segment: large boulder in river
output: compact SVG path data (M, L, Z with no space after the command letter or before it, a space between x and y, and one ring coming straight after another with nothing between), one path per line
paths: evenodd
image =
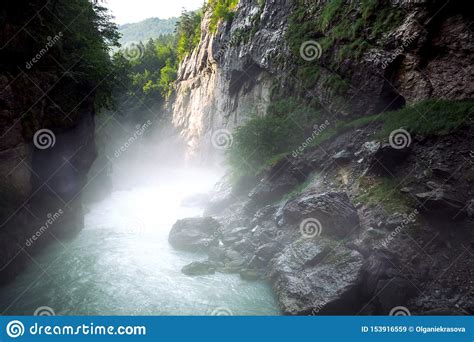
M214 274L216 270L216 266L214 263L207 261L203 261L205 262L193 262L189 264L184 266L181 270L183 274L191 276L195 276L204 275Z
M314 192L306 192L287 202L281 211L282 216L280 219L280 223L299 224L303 235L306 233L310 235L318 235L322 234L339 237L345 237L359 227L359 218L356 210L350 201L346 193L342 192L326 192L322 193Z
M318 237L317 239L301 238L294 241L290 244L277 256L271 262L269 276L283 312L290 315L331 314L340 314L357 313L360 298L361 286L363 279L363 258L357 251L351 250L328 239Z
M206 251L210 246L214 246L218 244L218 240L220 233L220 223L211 217L198 217L196 218L188 218L177 221L173 226L170 232L168 240L173 247L178 249L192 251Z

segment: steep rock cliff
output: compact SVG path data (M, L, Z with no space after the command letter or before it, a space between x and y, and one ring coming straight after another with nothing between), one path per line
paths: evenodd
M289 93L307 99L316 99L332 116L363 115L399 108L407 103L412 103L432 97L448 99L464 99L473 97L472 68L473 36L469 28L470 16L461 0L448 3L420 1L378 1L371 7L364 1L338 2L338 11L327 18L334 1L266 0L241 0L231 21L221 21L216 33L209 30L210 10L205 13L201 28L201 41L195 50L182 61L179 68L175 94L171 102L173 122L187 142L190 156L208 157L216 152L211 143L213 133L223 128L231 131L253 114L264 115L269 102Z
M31 262L35 252L41 249L50 241L70 236L82 227L83 216L81 200L81 193L87 182L87 173L96 156L94 136L94 93L92 85L73 72L72 67L68 70L59 61L57 52L51 47L63 38L62 32L37 41L31 33L31 27L24 26L28 19L31 26L40 25L44 30L43 20L52 20L52 14L45 7L45 2L29 6L18 6L8 3L0 13L1 24L0 45L0 138L0 282L7 282L20 272L27 262Z

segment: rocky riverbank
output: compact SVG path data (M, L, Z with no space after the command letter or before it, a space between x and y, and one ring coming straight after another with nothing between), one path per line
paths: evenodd
M170 242L174 247L203 253L203 259L184 267L183 272L191 276L221 272L239 273L246 280L265 279L271 283L283 312L290 315L327 314L389 314L393 308L403 306L413 314L473 314L474 300L472 295L473 215L474 192L473 187L473 126L458 130L456 134L444 136L416 136L408 147L399 149L375 137L380 126L370 124L359 129L349 130L317 147L308 148L297 158L289 155L256 177L231 186L229 179L222 180L209 200L202 196L206 209L205 217L179 220L171 230Z

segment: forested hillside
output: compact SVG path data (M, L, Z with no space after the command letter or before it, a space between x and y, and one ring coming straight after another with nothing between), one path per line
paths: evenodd
M120 39L120 43L123 45L132 42L147 41L151 38L157 38L163 35L172 34L174 31L176 23L178 18L173 17L168 19L152 18L147 19L140 22L134 23L130 23L119 26L119 31L122 36Z

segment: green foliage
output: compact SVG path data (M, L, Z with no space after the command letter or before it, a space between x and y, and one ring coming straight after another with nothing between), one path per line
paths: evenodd
M251 173L256 173L264 168L275 164L285 157L303 143L308 135L306 128L311 126L315 119L319 117L319 110L303 105L298 105L298 101L292 99L285 101L279 101L269 108L268 116L262 117L254 117L245 124L237 129L234 135L234 142L229 152L229 164L237 177ZM464 125L472 124L474 113L474 101L450 101L428 100L396 111L386 112L374 115L361 117L354 120L340 121L327 127L310 142L310 146L316 146L342 133L372 124L378 124L380 129L376 136L385 141L393 130L403 128L407 130L412 134L433 135L442 135L450 133ZM384 195L389 185L385 184L374 194L367 194L372 198L377 199L379 194Z
M344 3L344 0L330 0L332 1L327 1L325 6L324 6L321 14L318 23L319 28L323 31L326 31L329 26Z
M474 101L462 101L428 100L409 107L406 107L398 111L384 113L380 119L384 122L383 128L380 134L386 136L395 129L404 128L412 134L431 135L443 135L448 134L460 127L472 123L474 116Z
M176 25L176 30L175 30L177 42L177 52L179 60L181 60L187 55L193 51L195 47L199 44L201 37L201 25L203 14L203 10L193 12L183 11Z
M168 59L165 66L161 69L160 74L159 86L163 95L167 97L170 96L173 89L173 83L176 79L177 73L176 66L173 65L171 59Z
M210 23L210 27L209 25L210 32L214 33L217 31L217 27L220 20L232 21L234 15L234 11L236 7L240 0L209 0L207 4L207 9L213 10L212 11Z
M304 139L308 134L305 129L308 125L316 120L319 116L319 110L308 106L301 103L295 99L290 98L273 103L269 108L266 116L262 117L254 116L244 125L235 130L233 144L229 152L229 162L234 171L238 174L248 174L257 172L264 164L281 153L290 151L300 145Z
M381 205L393 212L405 212L409 211L413 204L408 197L401 195L399 191L399 183L395 178L382 177L377 178L361 178L360 190L356 200L370 207Z
M147 41L151 38L156 39L163 35L169 35L173 33L178 19L174 17L169 19L151 18L135 23L121 25L119 28L119 32L121 33L120 43L123 45L130 42Z
M375 15L375 11L378 6L379 1L377 0L362 0L361 3L361 11L362 17L365 21L366 20L372 16L374 13Z
M347 59L358 60L367 49L376 44L377 40L384 34L400 23L403 13L400 9L392 7L389 2L384 2L377 0L362 0L359 7L357 1L329 0L318 3L314 3L302 0L296 0L296 7L290 17L287 35L287 41L296 58L297 65L297 72L304 88L309 88L317 84L321 73L317 70L310 70L320 68L318 61L306 61L300 57L300 49L303 43L310 40L315 40L320 44L322 52L321 62L330 71L337 73L343 61ZM333 88L333 96L341 96L348 87Z
M313 141L313 145L317 145L332 138L337 135L349 130L357 129L373 123L379 123L381 128L376 136L381 139L387 139L391 132L397 129L404 128L412 134L429 135L443 135L448 134L465 125L472 124L474 113L474 101L469 101L426 100L396 111L385 112L348 121L341 121L326 130Z
M174 36L170 35L163 35L156 39L151 39L145 44L140 43L137 49L139 52L137 58L127 59L127 54L125 50L120 50L114 54L113 59L114 65L116 70L115 75L116 84L115 97L118 98L121 105L126 105L129 112L138 112L144 110L148 110L156 105L160 105L166 97L170 95L176 76L178 63L178 59Z
M16 4L5 4L6 14L11 21L9 25L17 23L28 17L28 29L23 31L21 27L11 26L9 30L27 34L24 45L20 50L10 43L4 51L5 55L16 56L20 53L25 55L25 59L29 59L47 48L47 53L32 67L38 70L53 72L59 69L61 73L67 70L47 96L53 97L55 102L65 113L76 112L78 104L82 102L86 97L93 96L97 109L111 105L111 94L113 86L112 78L108 77L114 70L109 55L111 48L118 45L119 34L108 10L97 1L79 0L64 1L30 2L21 1ZM7 62L2 55L2 63ZM10 53L9 48L17 49ZM3 11L0 15L6 15Z

